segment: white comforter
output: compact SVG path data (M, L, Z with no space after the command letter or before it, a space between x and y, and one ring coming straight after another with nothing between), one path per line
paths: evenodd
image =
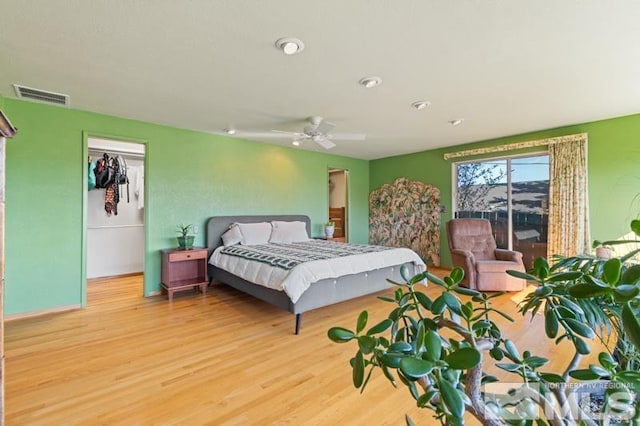
M426 267L424 263L414 251L406 248L395 248L377 252L353 255L324 260L317 260L300 264L290 270L274 267L268 264L219 253L225 248L221 246L214 251L209 259L209 263L219 268L227 271L248 281L273 289L285 292L294 304L309 287L312 283L323 279L340 277L344 275L355 274L410 262L414 263L414 274L424 271Z

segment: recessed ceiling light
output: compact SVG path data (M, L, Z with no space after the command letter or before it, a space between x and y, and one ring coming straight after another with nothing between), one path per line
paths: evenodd
M427 101L417 101L413 103L412 102L411 106L416 109L419 110L425 109L431 105L431 102Z
M296 140L294 140L293 142L292 140L292 145L295 146L299 146L300 144L300 142Z
M275 44L280 50L282 50L285 55L292 55L301 52L304 48L304 44L301 40L294 38L282 38L277 40Z
M363 77L363 78L359 80L359 85L360 84L366 88L372 88L377 86L381 84L383 80L379 77L375 76L370 76L372 77Z
M462 118L458 119L450 120L449 123L453 126L457 126L463 123L464 119Z
M236 129L232 128L225 128L224 131L229 135L234 135L236 133Z

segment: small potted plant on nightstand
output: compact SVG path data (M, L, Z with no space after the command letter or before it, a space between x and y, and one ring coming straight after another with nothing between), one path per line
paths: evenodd
M189 231L193 229L193 225L191 224L185 225L181 224L177 226L177 232L181 235L177 237L179 248L185 250L190 249L193 247L195 236L193 235L189 235Z
M325 225L325 234L326 238L333 238L333 237L335 230L335 222L331 221L328 221Z

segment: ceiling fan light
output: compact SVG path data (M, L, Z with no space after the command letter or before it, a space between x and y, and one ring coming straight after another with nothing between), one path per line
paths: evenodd
M285 55L291 55L296 54L300 52L304 49L304 44L300 39L293 38L287 37L289 38L282 38L277 40L275 44Z
M377 86L381 84L383 80L379 77L375 76L370 76L372 77L364 77L359 80L359 84L365 87L366 88L372 88Z
M427 101L417 101L411 104L411 106L417 110L422 110L430 106L431 104L431 102Z

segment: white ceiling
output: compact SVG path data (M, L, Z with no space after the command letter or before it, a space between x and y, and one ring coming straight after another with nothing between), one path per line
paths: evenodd
M232 126L241 131L302 130L307 117L317 114L336 124L335 133L367 133L366 141L338 141L331 153L366 159L372 159L640 112L640 2L636 0L407 0L399 1L377 0L215 0L0 0L0 94L15 98L12 83L68 94L73 108L215 133ZM304 52L287 57L273 45L281 37L298 37L306 43ZM360 77L378 75L384 80L380 87L366 89L358 84ZM432 106L419 112L409 106L416 100L431 100ZM464 117L464 124L453 128L447 121ZM314 143L307 141L299 149L321 150ZM267 142L290 146L291 138Z

